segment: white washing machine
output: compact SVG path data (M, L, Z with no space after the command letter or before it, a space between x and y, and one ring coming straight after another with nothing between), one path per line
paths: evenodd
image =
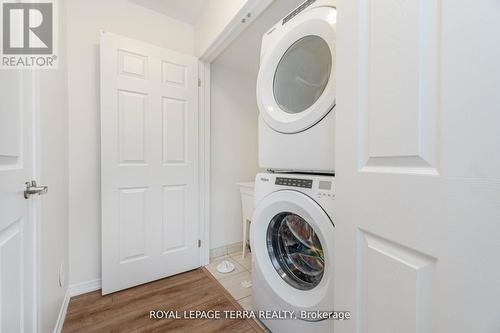
M335 62L336 54L336 9L334 0L308 0L285 17L273 27L263 36L259 72L257 83L257 100L260 113L259 118L259 163L262 168L274 170L288 170L308 172L334 173L334 165L336 78Z
M334 178L330 176L262 173L256 176L255 189L255 209L251 226L251 242L253 254L252 270L253 292L253 311L294 311L294 318L280 319L260 319L274 333L333 332L333 319L318 318L315 314L333 311L334 227Z

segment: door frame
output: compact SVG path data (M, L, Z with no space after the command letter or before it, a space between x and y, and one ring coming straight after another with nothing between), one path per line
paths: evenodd
M210 234L211 220L210 216L211 190L211 83L210 69L211 64L230 44L234 40L261 14L263 13L274 0L247 0L246 4L243 6L217 37L214 41L199 58L199 106L198 110L199 114L199 158L200 192L200 238L201 242L200 261L200 265L203 266L210 263Z
M211 170L211 89L210 62L204 62L200 60L198 65L199 85L198 111L199 115L199 183L200 189L199 193L200 219L199 223L200 231L199 236L201 241L200 260L200 266L208 265L210 261L210 231L211 221L210 217L211 187L210 183L212 178L210 176Z

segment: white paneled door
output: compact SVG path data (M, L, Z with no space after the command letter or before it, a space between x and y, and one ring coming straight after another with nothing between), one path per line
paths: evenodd
M500 80L500 43L499 2L490 0L471 3L464 0L359 0L339 2L337 53L338 84L337 125L337 193L335 306L337 310L350 310L352 320L336 323L336 333L415 333L500 332Z
M33 198L25 199L23 194L25 187L25 182L33 178L34 119L33 112L34 98L32 89L34 80L31 73L18 70L0 70L0 249L0 332L32 332L36 331L35 262L35 225L33 205Z
M193 57L109 33L103 32L101 36L101 130L102 260L102 293L106 294L199 267L200 263L199 233L198 120L198 60Z

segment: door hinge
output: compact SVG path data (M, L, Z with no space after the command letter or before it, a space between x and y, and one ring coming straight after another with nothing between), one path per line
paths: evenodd
M201 246L202 241L200 240L198 240L198 247L202 247Z
M201 87L201 80L202 79L198 78L198 87Z

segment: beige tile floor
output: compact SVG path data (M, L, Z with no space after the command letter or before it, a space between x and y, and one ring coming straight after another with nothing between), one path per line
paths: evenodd
M242 282L251 282L251 266L252 254L247 252L244 260L242 257L242 253L240 251L212 259L210 264L206 266L207 269L238 302L245 310L250 311L252 310L252 288L246 288L241 285ZM233 272L224 274L218 272L216 268L219 263L224 260L229 260L235 265L235 269ZM263 329L266 333L270 331L259 322L261 321L255 320Z
M251 310L251 298L252 292L251 288L246 288L242 286L242 282L251 282L251 256L248 252L244 260L240 250L240 252L231 253L227 255L212 259L212 262L208 265L206 267L211 274L215 277L238 302L245 310ZM219 263L224 260L227 260L231 262L235 265L235 269L229 273L219 273L216 268Z

